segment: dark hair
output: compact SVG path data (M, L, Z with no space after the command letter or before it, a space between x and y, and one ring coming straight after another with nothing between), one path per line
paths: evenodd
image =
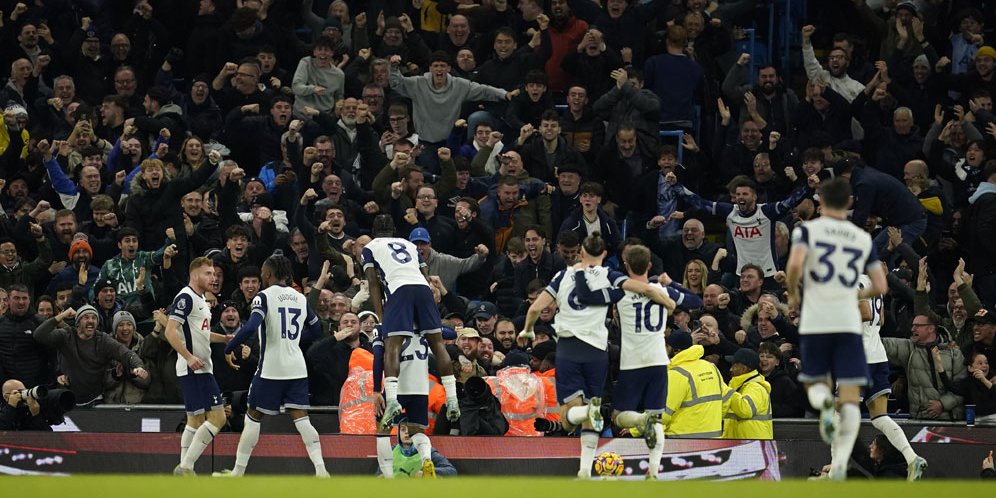
M237 277L236 281L241 283L243 279L248 278L253 278L260 279L260 268L254 265L248 265L240 267L237 273ZM269 258L266 260L269 261Z
M533 279L527 283L526 290L526 294L527 296L532 293L541 291L545 288L547 284L541 279Z
M847 209L852 193L852 189L847 178L838 177L828 181L823 181L819 187L820 201L826 207L832 209Z
M540 117L540 121L556 121L559 125L560 117L556 110L552 109L547 109L542 113Z
M772 355L781 360L781 351L779 347L776 343L769 341L763 341L758 347L758 353L760 354L767 353Z
M751 270L755 271L760 279L764 279L764 271L759 265L752 263L746 263L740 270L741 276L745 272Z
M237 237L243 237L248 240L251 238L250 233L247 227L240 224L229 226L229 228L225 230L225 239L228 240L233 239Z
M581 243L581 239L577 232L568 229L562 231L558 234L557 243L558 245L571 248L576 247Z
M146 91L146 95L150 100L155 101L161 106L168 104L172 102L169 92L164 88L160 86L153 86Z
M257 13L254 9L246 7L236 8L231 17L230 20L233 30L237 32L244 31L253 26L254 26L257 21Z
M627 79L633 79L638 80L642 82L645 81L645 76L643 71L633 66L626 67Z
M582 241L582 247L587 254L591 256L598 256L605 252L605 241L602 237L600 232L594 231Z
M745 176L736 178L728 185L730 192L734 191L738 188L743 187L749 188L755 193L759 190L756 182Z
M494 40L500 35L504 35L510 38L515 42L516 40L516 36L515 31L511 28L507 26L502 26L495 30L494 35Z
M540 225L530 225L524 228L523 235L531 231L535 231L538 236L544 239L547 239L547 233L545 229Z
M88 146L83 147L80 153L81 157L86 158L86 157L99 156L103 155L102 151L95 146L91 145L86 145Z
M595 195L600 197L604 197L604 187L600 183L588 181L583 183L578 190L579 194L588 194Z
M278 94L271 99L269 103L270 107L274 107L277 103L281 102L285 102L289 105L293 105L293 100L287 96L282 94Z
M819 148L813 147L809 147L802 152L802 161L803 163L812 161L816 162L817 161L823 163L824 161L824 157L823 153Z
M469 197L461 197L455 202L464 202L468 205L468 209L474 213L480 216L480 206L476 199Z
M432 53L430 57L430 64L437 62L442 62L448 65L452 65L450 54L445 51L441 50L437 50Z
M286 283L293 279L293 272L290 260L286 257L279 250L267 258L264 262L263 266L271 271L275 279L280 282Z
M983 172L983 176L987 181L993 177L996 173L996 159L991 159L985 162Z
M316 38L313 45L313 49L318 48L326 48L330 50L334 50L336 46L336 41L330 36L325 35L321 35Z
M139 238L139 232L135 229L127 226L120 229L117 234L117 239L116 239L118 243L122 242L125 237L132 236Z
M533 69L526 73L524 80L524 84L540 84L545 86L548 84L548 80L546 74L539 70Z
M514 186L519 187L518 179L514 176L510 175L505 175L500 177L498 184L499 187L504 186Z
M677 158L677 148L672 145L669 144L661 146L659 151L658 158L669 157L673 157Z
M7 289L8 293L15 291L25 293L30 295L30 291L26 285L18 283L10 285Z

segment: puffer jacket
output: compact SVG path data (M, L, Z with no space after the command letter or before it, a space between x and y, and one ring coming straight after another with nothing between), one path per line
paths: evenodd
M929 400L939 400L943 406L943 412L936 418L940 420L960 420L964 418L963 397L954 393L951 386L945 385L945 380L936 372L930 350L936 344L914 344L910 339L882 338L890 365L905 369L907 380L907 395L909 402L911 417L915 419L930 419L927 413ZM941 346L940 352L944 370L949 381L957 386L967 375L964 358L960 350Z
M143 379L131 376L129 372L125 370L120 376L117 372L117 366L121 364L113 360L111 366L104 374L104 402L118 404L140 404L150 384L150 378ZM144 338L140 333L135 332L131 343L127 348L137 355L140 351Z
M719 438L723 433L723 415L728 409L729 403L734 391L726 385L716 365L701 359L705 349L700 345L695 345L676 354L668 366L668 389L666 407L662 419L667 437L682 438Z
M729 387L735 391L732 395L727 411L724 417L723 439L773 439L772 407L770 395L771 386L757 370L752 371L733 377L730 382Z

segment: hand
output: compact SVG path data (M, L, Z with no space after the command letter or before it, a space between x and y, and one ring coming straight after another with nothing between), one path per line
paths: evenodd
M914 38L918 43L922 43L924 40L924 24L922 20L918 17L913 17L911 20L911 27L913 32Z
M690 133L684 133L682 139L682 147L691 152L699 152L700 148L694 138Z
M735 333L735 339L738 344L744 344L747 338L747 333L743 330L737 330Z
M928 268L927 259L928 258L924 257L919 260L917 279L917 285L916 290L926 290L927 283L928 277Z
M721 117L721 122L723 126L729 125L732 115L730 110L725 104L722 98L717 98L718 111Z
M178 251L177 247L174 243L165 248L164 253L164 257L171 259L177 255ZM144 278L142 280L144 283ZM144 271L144 268L141 269Z
M889 242L888 246L894 249L900 246L903 242L901 228L891 226L887 228L888 232Z
M49 267L49 273L53 275L57 273L68 266L66 261L58 261L52 263Z
M990 454L983 460L982 464L982 468L985 469L993 470L994 469L994 465L992 453L990 450Z
M943 124L944 120L944 112L942 107L940 104L936 104L934 110L934 122L937 126Z
M294 119L296 120L292 120L289 126L289 130L291 134L295 135L300 132L303 126L303 121Z
M877 75L881 81L886 82L890 81L888 74L888 65L886 61L881 60L874 62L874 66L877 71Z
M357 54L358 57L364 61L370 60L369 59L371 55L371 50L368 48L363 48L365 49L360 49Z
M940 72L947 66L951 63L951 59L946 56L942 56L934 66L935 72Z
M496 144L502 141L503 135L501 132L496 131L492 131L487 138L486 145L493 148Z
M520 134L518 140L520 144L525 142L530 136L537 132L531 123L527 123L522 126L520 130Z
M43 230L41 225L36 223L29 223L29 230L32 235L35 239L41 239L43 236Z
M684 212L680 211L675 211L668 215L668 220L680 220L684 219Z
M149 375L145 368L139 367L138 367L131 370L131 374L134 376L144 380L144 379L148 379Z
M413 24L411 20L407 14L403 14L397 18L403 30L407 33L412 32L414 29Z
M744 101L747 108L748 113L752 114L752 115L757 113L757 102L755 97L752 92L749 91L744 93Z
M750 63L750 59L751 57L749 53L741 53L736 63L739 66L745 66Z
M508 101L510 101L520 94L522 92L518 89L514 89L514 90L506 92L505 99Z
M816 29L814 25L806 25L802 27L801 32L804 44L807 45L811 43L811 36L815 33Z
M392 55L389 60L390 64L394 66L400 66L402 59L400 55Z
M409 225L418 225L417 211L415 208L407 208L403 218Z
M380 208L378 204L374 201L368 201L363 207L364 212L367 214L375 214L379 212Z
M11 15L11 20L13 21L17 19L21 15L27 12L28 9L26 4L18 2L15 7ZM84 19L89 19L88 17Z
M658 228L666 223L667 223L667 218L661 215L657 215L652 218L648 222L650 226L654 228Z
M717 296L717 305L720 309L724 309L730 304L731 298L729 293L724 292Z
M211 161L211 164L216 165L221 161L222 157L220 152L216 150L213 150L209 152L208 157L210 163Z
M168 143L162 142L164 143L160 143L157 147L156 152L157 157L163 157L168 153L169 147Z
M186 359L186 363L191 370L196 371L204 368L205 364L201 359L193 355Z
M391 197L394 199L399 199L403 192L403 186L401 182L393 182L390 187L391 189Z
M788 342L785 342L781 344L780 343L779 348L780 352L784 353L788 353L792 351L794 348L793 344Z
M485 258L489 255L489 251L488 247L484 244L478 244L475 248L475 253L481 257L481 258Z
M545 14L540 14L536 17L536 21L540 30L546 30L548 27L550 22L550 18Z
M790 309L799 309L801 303L801 299L799 294L797 292L793 293L789 293L787 303Z
M17 408L21 400L21 396L20 391L15 390L11 392L8 396L7 401L8 405L14 408Z
M931 418L937 418L944 412L943 406L939 400L929 400L928 402L927 415Z
M229 175L229 179L237 182L244 178L246 173L242 168L238 167L232 169Z
M613 70L609 75L616 81L617 87L622 88L628 80L628 76L624 68Z
M366 12L361 12L357 14L353 20L357 28L362 29L366 28L367 22L367 16ZM365 49L368 50L368 54L370 49Z
M153 311L153 317L155 322L160 326L165 327L166 323L167 323L168 317L165 312L165 309L161 308Z
M452 156L450 148L445 147L440 147L437 151L437 155L440 161L445 162L450 160Z
M258 113L260 108L259 104L249 104L247 105L243 105L241 108L241 112L244 114L254 113Z
M320 115L321 112L317 109L313 107L309 106L304 106L303 111L304 114L309 117L314 117Z
M392 160L391 165L392 169L397 170L402 167L408 164L410 156L406 153L402 152L395 152L394 157Z
M183 217L184 229L188 236L192 235L194 231L194 225L192 221L189 216L185 213L183 213ZM116 217L115 219L115 225L116 223Z
M787 178L793 183L797 181L798 177L796 173L794 168L790 166L789 166L784 169L784 173Z
M908 39L909 35L908 31L905 25L900 18L897 17L895 20L895 26L900 45Z
M317 199L318 195L314 188L308 188L303 195L301 201L301 205L305 205L309 204L312 200Z
M240 366L235 363L236 359L235 352L225 354L225 359L226 363L232 370L236 371L240 370Z
M775 149L781 138L781 133L777 131L771 131L769 134L769 149Z
M631 63L633 58L632 48L628 47L622 47L620 50L621 59L627 63Z
M777 283L783 286L784 286L785 283L787 279L786 272L784 271L777 271L773 276L773 278L776 282Z
M84 264L80 264L78 272L78 282L80 286L84 286L88 279L88 266Z
M676 176L673 172L669 172L665 177L665 181L670 185L674 185L677 184L678 180Z

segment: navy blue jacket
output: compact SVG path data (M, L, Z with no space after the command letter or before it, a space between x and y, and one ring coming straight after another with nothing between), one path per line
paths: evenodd
M883 226L901 226L925 218L926 214L918 199L909 191L903 183L890 175L869 167L854 169L851 175L850 182L854 195L852 222L861 227L870 215L880 216L883 220Z

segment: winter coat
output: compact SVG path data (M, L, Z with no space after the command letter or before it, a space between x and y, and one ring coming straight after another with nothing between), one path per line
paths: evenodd
M692 438L719 438L723 433L723 416L728 410L730 400L734 392L724 381L716 365L701 359L705 351L699 344L675 354L668 366L668 390L666 407L662 419L667 437Z
M756 369L734 377L730 381L729 387L735 391L732 395L724 418L723 439L773 439L772 409L770 393L772 387Z
M910 339L882 338L890 365L904 369L906 373L907 383L907 395L909 402L911 417L915 419L931 419L927 414L929 400L939 400L943 406L943 411L937 419L942 420L960 420L964 418L963 397L954 393L950 386L946 385L934 366L930 350L935 344L914 344ZM944 370L953 383L960 383L966 376L964 358L960 350L941 346L941 356Z
M142 379L138 377L131 376L130 372L126 370L119 376L116 367L121 364L115 359L104 373L104 402L119 404L137 404L141 403L150 383L150 378ZM135 331L131 344L128 349L138 355L145 337Z
M53 380L52 375L54 368L54 355L50 355L48 349L33 339L33 332L43 320L39 317L31 313L21 316L13 316L9 312L0 319L0 383L10 379L20 380L28 389L41 384L48 384Z
M176 374L176 363L178 355L162 335L162 333L154 331L150 335L146 336L139 350L139 355L149 373L149 386L141 402L147 404L178 404L184 402L178 378Z

